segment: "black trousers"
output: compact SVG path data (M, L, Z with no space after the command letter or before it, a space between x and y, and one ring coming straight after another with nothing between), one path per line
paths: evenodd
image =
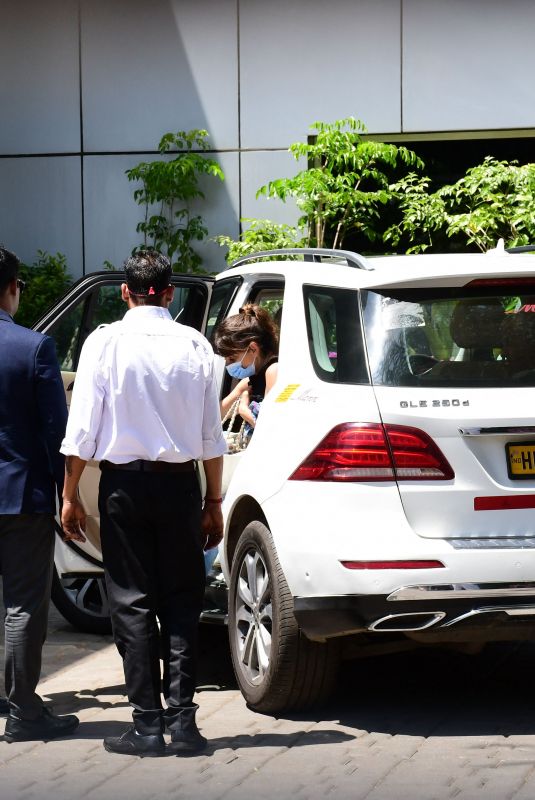
M203 602L205 579L203 552L200 537L201 496L196 473L156 473L106 469L101 475L99 493L100 527L107 588L115 643L123 660L126 688L137 732L144 734L160 733L165 723L171 728L178 725L181 711L196 708L193 699L196 683L198 624ZM162 710L160 654L163 659L163 692L167 709Z
M46 636L53 566L54 538L54 523L52 514L21 514L17 515L0 515L0 560L3 578L3 598L5 609L5 686L11 713L22 719L31 720L41 715L43 707L42 699L35 692L40 677L42 649Z

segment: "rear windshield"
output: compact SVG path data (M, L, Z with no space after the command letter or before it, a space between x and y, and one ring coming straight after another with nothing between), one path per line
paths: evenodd
M427 290L417 289L367 291L362 293L363 321L372 382L377 385L394 386L472 386L535 386L535 283L513 284L507 285L492 285Z

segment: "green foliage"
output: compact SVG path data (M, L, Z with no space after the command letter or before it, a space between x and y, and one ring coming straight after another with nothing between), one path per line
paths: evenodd
M403 219L386 232L385 239L397 247L403 238L408 236L412 242L409 252L421 252L449 239L463 247L472 246L483 252L493 247L501 237L507 246L515 246L531 243L535 236L535 214L533 202L535 194L535 164L519 165L515 162L499 161L489 155L481 164L467 170L466 175L454 184L445 186L433 193L428 193L428 179L411 174L391 186L392 191L397 195Z
M228 247L227 262L231 263L237 259L254 252L283 248L304 247L306 240L304 231L288 225L276 223L269 220L244 218L242 222L250 223L249 227L241 233L239 240L233 240L228 236L222 235L215 238L219 245Z
M53 255L38 249L37 260L31 265L21 264L20 277L27 282L25 290L21 297L19 308L16 317L16 323L30 328L44 312L68 289L72 282L72 277L67 273L66 257L60 253Z
M223 181L224 175L218 163L201 153L208 149L208 131L195 129L188 132L166 133L159 142L158 150L163 155L175 150L181 151L173 158L141 163L126 172L129 181L141 182L141 186L134 191L134 198L145 210L144 218L135 229L143 235L143 244L133 250L150 247L167 254L175 271L192 272L202 272L200 258L192 243L204 240L208 233L201 216L191 214L190 205L193 200L205 197L199 186L199 176L211 175Z
M389 244L395 249L403 249L410 253L416 253L423 252L434 245L436 238L443 240L446 221L444 201L437 193L428 193L430 182L428 178L419 176L414 173L409 173L390 187L397 198L398 206L402 216L401 221L388 228L383 237L385 242Z
M306 159L308 167L293 177L274 180L259 189L257 196L276 197L284 202L289 198L294 199L302 214L297 227L308 229L307 246L341 248L348 233L359 232L371 242L381 237L379 222L382 208L393 198L389 174L400 168L422 169L423 164L416 154L406 148L361 138L366 129L360 120L351 117L330 123L316 122L310 126L314 134L313 142L300 142L292 144L289 149L296 160Z

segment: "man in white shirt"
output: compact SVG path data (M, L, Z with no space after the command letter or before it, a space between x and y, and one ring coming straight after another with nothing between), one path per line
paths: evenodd
M196 705L193 701L196 673L198 621L204 595L204 550L215 546L222 538L221 490L222 456L227 447L222 433L212 347L198 331L174 322L168 310L173 297L170 261L155 251L140 251L125 262L126 283L120 288L128 309L123 320L97 329L86 340L80 357L66 434L60 451L67 456L61 520L66 538L84 540L85 514L77 495L78 483L87 459L99 460L102 472L99 493L101 543L115 642L123 660L127 693L133 710L134 725L119 737L106 737L104 747L111 752L149 756L197 752L207 746L195 723ZM198 460L203 460L207 488L203 506L195 465ZM163 658L163 691L166 708L161 705L160 651ZM166 725L172 733L167 749L162 735Z

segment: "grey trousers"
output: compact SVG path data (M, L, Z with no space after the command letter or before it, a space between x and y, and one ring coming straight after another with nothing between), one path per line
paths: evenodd
M10 713L22 719L33 720L42 714L43 700L35 692L40 677L42 648L46 637L53 564L54 540L54 527L53 516L49 514L22 514L18 515L0 515L0 562L3 579L3 597L6 614L5 619L5 689L10 705Z

